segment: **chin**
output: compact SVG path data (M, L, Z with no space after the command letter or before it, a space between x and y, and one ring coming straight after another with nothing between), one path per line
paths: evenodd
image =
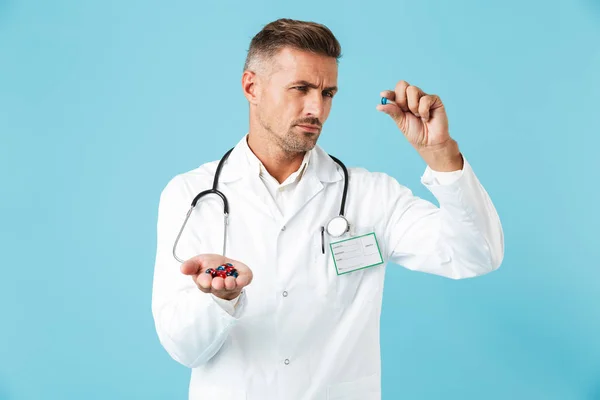
M319 133L305 133L301 139L300 139L305 149L302 151L307 151L311 150L315 147L319 137Z
M308 140L304 138L287 143L287 150L293 152L304 152L312 150L316 145L317 140L316 136L314 139L310 139Z
M320 135L320 132L310 132L303 130L297 130L293 129L289 130L285 136L281 138L281 144L283 148L287 151L292 152L304 152L312 150L316 145L318 139Z

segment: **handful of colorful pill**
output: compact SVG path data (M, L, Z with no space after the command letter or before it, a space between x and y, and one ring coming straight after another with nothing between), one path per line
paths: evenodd
M238 277L238 273L234 266L230 263L227 263L220 266L215 269L211 268L207 269L205 273L209 274L213 277L211 278L220 277L224 279L228 276L232 276L236 279Z

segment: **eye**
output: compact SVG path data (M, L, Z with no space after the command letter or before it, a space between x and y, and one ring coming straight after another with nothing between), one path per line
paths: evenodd
M334 93L331 91L327 91L323 93L325 94L325 96L332 98L334 97Z
M305 86L297 86L292 88L297 89L304 92L307 91L307 87Z

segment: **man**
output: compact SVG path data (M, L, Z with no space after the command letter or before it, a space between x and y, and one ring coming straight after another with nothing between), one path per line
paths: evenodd
M152 308L160 343L175 360L193 369L188 396L192 399L320 399L380 399L379 321L385 270L388 260L414 270L460 279L485 274L500 267L504 249L502 228L493 204L448 132L448 122L442 100L404 81L380 95L393 101L376 107L393 118L399 129L428 165L421 181L439 200L440 208L416 196L388 175L350 167L347 183L340 166L316 144L337 92L337 74L340 45L328 28L320 24L284 19L267 24L252 40L242 78L242 89L249 103L249 131L235 147L221 170L218 187L228 199L230 214L226 240L228 257L219 255L223 247L223 201L217 196L209 196L198 203L181 235L176 252L186 262L178 263L171 253L192 200L200 192L212 188L218 160L172 178L162 193L159 206L157 248ZM345 182L348 186L345 214L351 229L340 237L333 237L324 229L331 218L338 215ZM205 270L231 262L240 276L212 277ZM377 262L368 265L357 238L369 238ZM340 247L357 256L357 264L340 273L343 257Z

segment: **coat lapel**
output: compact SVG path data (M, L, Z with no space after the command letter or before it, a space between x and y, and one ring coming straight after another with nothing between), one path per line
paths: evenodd
M249 162L245 153L246 149L246 137L245 135L235 147L224 165L218 184L223 184L236 193L235 196L241 196L254 208L277 220L283 219L278 208L265 185L259 176L259 172L253 169ZM232 209L231 212L236 212Z
M343 176L341 169L326 152L317 145L312 151L311 157L305 171L296 188L290 205L286 207L286 215L282 216L276 204L261 179L258 172L252 169L245 153L246 137L245 135L231 153L222 171L219 183L226 185L238 195L243 197L256 208L275 219L282 220L286 223L299 213L324 187L323 183L335 182L341 180Z
M308 165L303 177L300 180L297 186L290 206L286 210L286 214L285 218L286 222L290 220L299 213L310 200L314 198L318 193L322 191L324 187L324 183L336 182L342 179L342 173L337 169L341 169L326 152L322 150L319 146L315 146Z

